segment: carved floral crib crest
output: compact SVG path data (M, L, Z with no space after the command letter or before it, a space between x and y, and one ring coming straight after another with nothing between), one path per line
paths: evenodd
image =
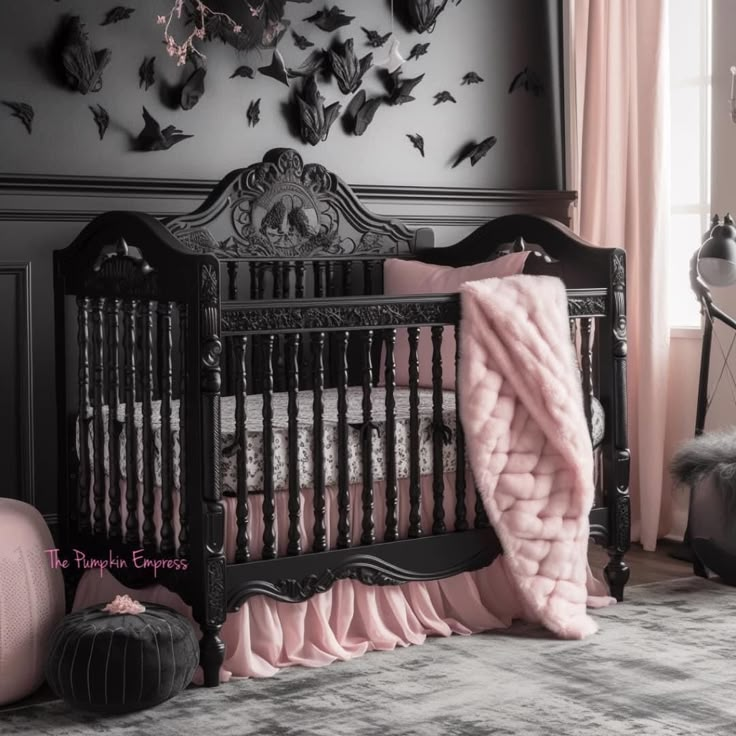
M388 255L406 251L413 234L397 223L366 211L345 183L320 164L304 164L300 155L292 148L269 152L261 163L233 172L193 214L173 218L167 222L168 229L186 246L196 252L208 252L224 258L251 257L260 258L298 258L316 256L379 254Z

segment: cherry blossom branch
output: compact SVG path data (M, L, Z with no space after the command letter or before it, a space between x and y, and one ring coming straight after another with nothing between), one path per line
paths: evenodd
M194 46L195 39L204 40L206 33L206 23L208 18L220 18L231 25L233 32L237 34L242 31L242 27L231 16L226 13L214 11L201 0L193 0L195 4L198 15L194 22L194 28L183 42L177 43L170 30L171 25L175 17L179 21L185 4L185 0L175 0L173 5L168 15L159 15L156 20L157 24L164 25L164 36L169 56L176 57L178 66L185 64L190 53L196 54L205 59L203 54ZM249 7L251 14L255 17L259 17L263 9L263 3L255 9L243 0Z

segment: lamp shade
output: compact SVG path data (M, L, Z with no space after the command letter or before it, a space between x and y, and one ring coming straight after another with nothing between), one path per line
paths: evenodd
M719 287L727 286L736 283L736 228L728 215L723 225L716 225L712 230L708 239L703 244L698 255L698 270L703 280L710 286Z

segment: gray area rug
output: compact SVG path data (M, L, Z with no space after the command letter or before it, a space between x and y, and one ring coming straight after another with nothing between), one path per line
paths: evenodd
M600 633L584 641L559 641L534 626L518 625L509 630L473 636L428 640L426 644L388 652L370 653L358 659L318 669L291 668L268 680L237 680L216 689L190 689L154 709L124 716L101 718L74 713L58 700L0 712L0 735L108 736L333 736L532 736L581 735L692 736L736 733L736 589L693 577L628 588L627 602L593 613L600 623Z

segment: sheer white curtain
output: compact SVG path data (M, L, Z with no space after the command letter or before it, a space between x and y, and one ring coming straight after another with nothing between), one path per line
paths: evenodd
M663 497L665 424L667 397L669 334L667 314L667 249L669 202L668 41L666 0L569 0L567 8L570 113L568 117L570 158L570 187L580 193L575 225L581 236L599 245L624 247L627 254L629 441L631 456L632 539L641 541L645 549L654 550L658 536L668 529L668 499Z

